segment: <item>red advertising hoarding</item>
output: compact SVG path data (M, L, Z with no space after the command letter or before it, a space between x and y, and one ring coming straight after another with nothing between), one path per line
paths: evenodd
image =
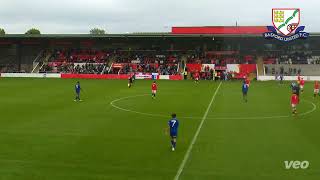
M90 79L128 79L129 77L129 75L123 74L117 75L119 74L102 74L104 75L96 74L61 74L61 78L69 78Z

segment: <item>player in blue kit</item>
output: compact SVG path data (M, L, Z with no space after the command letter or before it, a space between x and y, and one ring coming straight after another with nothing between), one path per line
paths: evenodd
M249 86L244 80L242 86L243 99L246 103L248 100L247 99L247 95L249 88Z
M175 151L176 145L176 141L178 133L179 122L176 118L176 114L174 112L171 116L173 117L171 118L173 119L169 120L168 124L170 131L171 143L172 147L172 151Z
M298 84L294 82L291 83L291 87L292 93L293 93L299 96L300 94L300 88L299 84Z
M80 91L82 90L80 84L80 82L78 81L75 86L76 97L74 101L81 101L80 96Z

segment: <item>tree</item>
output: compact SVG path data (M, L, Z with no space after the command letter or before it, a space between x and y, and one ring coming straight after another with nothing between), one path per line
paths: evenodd
M90 30L90 34L98 35L102 35L106 34L106 33L104 29L94 28Z
M30 35L40 35L41 34L40 30L39 30L35 28L32 28L28 30L25 34Z
M0 28L0 35L5 35L6 34L4 29Z

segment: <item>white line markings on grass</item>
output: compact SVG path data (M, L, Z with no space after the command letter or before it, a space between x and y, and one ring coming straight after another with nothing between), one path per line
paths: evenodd
M146 113L128 109L121 107L115 104L115 103L125 99L128 99L138 97L147 96L150 94L139 94L141 95L129 96L128 96L116 99L110 102L110 105L115 108L120 110L132 113L148 116L155 117L168 117L168 115L160 114ZM260 119L268 119L287 118L292 117L292 115L285 115L269 116L265 116L261 115L263 116L257 116L249 117L251 116L243 117L207 117L206 119L229 120L233 120L240 119L238 120L245 119L243 120ZM299 113L298 116L304 116L313 113L317 108L317 106L312 102L311 101L302 99L302 101L304 101L312 105L313 107L312 109L306 112ZM198 119L203 117L189 116L179 116L180 118L185 119Z
M303 116L309 114L313 112L317 109L317 107L313 102L305 100L302 100L310 103L313 105L313 109L303 113L297 115L299 116Z
M139 97L149 95L147 94L143 94L141 95L129 96L120 98L112 101L111 103L110 101L110 105L115 108L123 111L139 114L148 116L161 117L168 117L167 115L163 115L153 114L140 112L128 109L123 108L116 105L115 106L115 102L121 101L122 100L131 98L135 97Z
M184 168L186 163L189 158L191 152L200 132L203 125L206 119L213 102L219 90L222 83L223 82L220 82L212 97L212 98L207 108L205 113L202 118L198 128L191 142L183 159L183 160L180 165L176 175L174 178L174 180L179 180L179 178Z

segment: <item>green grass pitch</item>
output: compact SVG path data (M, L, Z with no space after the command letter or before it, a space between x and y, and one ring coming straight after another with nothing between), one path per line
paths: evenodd
M136 81L132 88L127 88L127 81L113 80L80 80L84 91L81 95L84 102L74 102L74 85L77 80L50 79L14 79L0 78L0 180L173 180L178 170L210 102L219 84L218 82L201 81L198 85L191 81L158 81L158 93L155 101L151 97L151 81ZM290 91L289 84L280 85L275 82L252 82L248 96L248 104L242 101L241 81L223 82L218 91L180 176L182 180L320 180L320 114L319 107L320 97L313 99L313 83L307 83L298 108L299 116L292 116L290 106ZM180 123L179 134L176 151L171 153L169 137L164 132L172 112L176 113ZM307 169L286 169L284 162L292 160L309 161L310 165Z

